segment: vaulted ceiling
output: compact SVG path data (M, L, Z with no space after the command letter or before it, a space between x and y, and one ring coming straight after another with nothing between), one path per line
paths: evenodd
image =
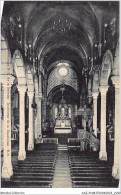
M17 1L15 2L5 2L3 13L3 18L4 28L8 30L10 28L11 22L13 28L19 27L16 32L17 34L22 27L23 44L21 44L21 50L24 49L24 53L30 46L32 49L32 57L38 59L39 65L42 65L45 71L48 72L48 67L50 72L50 67L54 68L52 65L61 60L69 61L70 63L74 64L73 68L80 73L80 78L83 73L83 69L89 72L92 66L99 63L100 58L102 53L109 47L113 51L115 48L116 43L112 41L114 37L118 37L119 9L119 2L105 1L66 1ZM8 38L11 43L11 39L12 40L8 32ZM12 45L12 49L15 47Z
M24 22L24 27L26 36L26 40L25 40L27 44L32 44L34 50L34 54L39 57L46 67L52 63L57 60L69 60L81 67L88 64L88 59L92 59L94 54L94 46L100 44L102 41L102 34L104 27L103 25L111 22L112 18L116 18L118 20L117 16L118 6L118 2L84 2L68 2L64 1L56 2L25 2L20 1L18 2L5 2L4 12L13 16L16 20L20 18L21 22Z

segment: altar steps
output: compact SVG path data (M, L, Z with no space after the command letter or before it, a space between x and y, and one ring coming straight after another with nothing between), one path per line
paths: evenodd
M67 151L68 150L68 146L66 145L58 144L58 150L64 151L63 150Z

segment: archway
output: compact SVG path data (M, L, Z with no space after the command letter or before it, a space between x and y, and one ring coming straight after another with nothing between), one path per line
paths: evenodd
M29 121L28 126L28 150L33 150L34 148L34 126L35 128L34 123L34 107L35 109L34 105L35 107L34 100L34 89L33 76L31 71L30 68L28 68L27 73L27 84L28 90L27 92L29 104L28 113L29 118L28 119L28 123Z
M19 146L18 159L20 160L24 160L26 158L25 143L25 95L27 87L26 84L26 80L25 67L24 63L23 58L19 50L15 50L12 58L12 62L14 73L15 79L17 80L16 85L19 95L19 123L18 127L19 131Z
M111 50L107 50L104 55L103 57L101 70L100 75L100 85L101 101L101 125L100 129L101 128L100 145L100 151L99 156L101 160L107 160L107 145L106 141L107 131L106 124L107 126L106 121L106 117L107 109L106 111L107 99L107 93L109 86L110 76L113 66L113 57L111 52L109 51Z
M13 71L11 64L11 56L7 40L5 35L3 31L2 33L3 34L1 37L1 74L2 92L2 105L3 115L1 115L2 117L2 136L3 144L3 158L2 173L2 177L5 178L10 178L13 174L13 170L11 158L11 87L13 83L13 79L14 79L12 75Z

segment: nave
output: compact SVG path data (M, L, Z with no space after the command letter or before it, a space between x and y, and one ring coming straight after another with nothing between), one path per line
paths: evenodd
M120 92L119 35L119 1L69 1L50 2L48 1L5 1L4 4L1 23L1 158L1 177L2 187L16 187L20 188L24 187L53 188L63 187L74 188L82 188L86 187L103 188L113 187L118 188L120 179L120 105L120 100L119 96Z

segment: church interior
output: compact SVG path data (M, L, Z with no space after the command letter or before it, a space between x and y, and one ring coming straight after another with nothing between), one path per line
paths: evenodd
M119 93L119 84L120 80L119 69L119 1L5 1L4 4L1 22L1 187L4 188L118 188L119 184L119 165L120 125L119 106L120 102Z

